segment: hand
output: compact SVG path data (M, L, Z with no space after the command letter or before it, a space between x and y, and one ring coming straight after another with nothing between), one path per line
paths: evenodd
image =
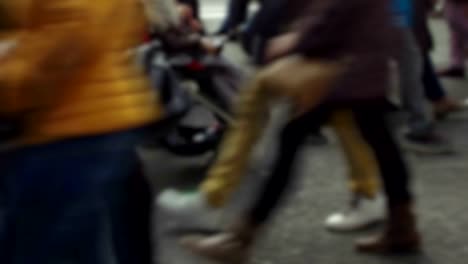
M189 25L192 30L196 32L201 32L203 30L203 26L200 21L197 20L197 19L193 19L189 21Z
M297 43L299 39L299 34L296 32L290 32L276 37L269 41L266 51L266 56L267 60L272 60L281 56L285 55L291 51Z
M200 41L201 46L205 49L204 50L210 54L216 55L217 54L220 52L220 48L219 45L215 45L211 39L207 38L202 38Z
M201 22L197 19L195 18L193 10L189 5L183 4L179 4L178 7L178 12L182 21L187 25L194 31L201 31L203 28Z
M177 6L178 12L181 18L184 19L190 19L194 17L192 8L188 5L184 4L178 4Z

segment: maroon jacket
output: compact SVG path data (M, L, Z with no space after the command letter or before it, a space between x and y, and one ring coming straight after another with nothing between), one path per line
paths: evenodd
M304 17L308 21L302 32L302 37L294 51L308 57L327 59L335 59L345 57L354 57L352 64L344 75L337 81L335 89L331 92L329 100L341 102L382 98L386 97L389 80L388 62L395 40L395 33L389 11L387 0L290 0L295 7L306 4L308 7Z

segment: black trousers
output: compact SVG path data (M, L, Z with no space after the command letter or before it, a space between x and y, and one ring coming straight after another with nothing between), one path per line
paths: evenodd
M365 140L374 152L378 163L389 204L391 206L410 202L412 198L409 189L409 176L407 168L397 144L387 124L384 103L380 102L361 102L345 107L354 113L355 120ZM327 120L331 112L343 106L321 106L288 123L280 135L279 153L270 177L269 177L260 196L249 213L248 217L256 224L261 224L267 220L285 192L293 176L292 171L298 150L311 130L318 130Z
M121 232L127 232L127 237L132 241L124 246L132 245L123 252L130 251L130 256L120 255L118 256L120 261L127 263L135 262L135 258L129 258L132 257L136 257L138 262L142 264L154 264L157 256L157 246L152 238L154 229L154 224L152 221L153 198L154 196L149 183L146 179L143 173L142 167L139 167L129 179L126 186L127 187L126 191L127 195L124 199L125 199L123 212L125 212L121 217L122 226L117 227L125 230L118 230Z
M445 98L446 97L446 93L436 73L431 59L429 54L424 54L424 62L423 81L426 97L432 102L436 102Z
M227 12L227 16L224 21L219 32L220 33L226 33L231 30L240 25L246 21L248 16L248 9L249 3L252 1L248 0L229 0L228 8ZM264 0L256 0L258 1L261 5Z

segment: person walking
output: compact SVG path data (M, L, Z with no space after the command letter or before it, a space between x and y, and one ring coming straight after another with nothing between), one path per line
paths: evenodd
M405 133L403 142L406 149L413 151L430 154L445 154L453 152L453 148L450 143L436 132L431 115L426 110L426 100L423 82L423 55L414 32L414 28L417 21L415 18L416 6L417 1L411 0L392 0L392 6L394 17L394 23L398 30L399 40L399 47L393 57L397 65L401 101L404 111L408 113L409 118L407 123L408 131Z
M10 53L0 59L0 114L18 121L22 132L0 154L2 173L0 177L0 198L4 212L0 218L0 262L6 264L34 263L43 264L75 263L92 264L110 263L114 255L119 263L148 263L147 256L141 256L134 239L128 215L138 209L129 209L132 200L130 183L143 182L135 178L140 170L136 147L144 136L148 126L159 119L162 115L159 99L136 68L128 50L138 44L145 28L141 7L137 1L127 0L92 1L88 0L45 0L19 1L2 1L4 7L16 22L16 29L5 37L16 40L17 44Z
M181 242L195 253L220 261L243 262L256 236L271 215L291 180L291 172L298 149L303 142L308 132L321 126L328 120L332 111L343 108L350 109L364 138L375 153L383 180L385 192L388 197L388 225L383 235L358 241L357 250L369 253L393 253L417 251L421 244L412 207L413 200L409 186L409 174L400 152L385 120L385 100L388 83L388 60L390 52L388 45L392 30L386 1L350 0L310 1L311 13L306 13L310 20L305 28L283 36L272 42L269 50L270 58L287 55L261 70L243 95L235 122L225 139L220 157L208 175L231 179L233 185L244 171L251 148L264 126L264 113L274 98L291 98L295 111L291 121L283 128L280 138L279 157L257 201L230 229L212 236L186 236ZM291 8L303 7L302 2L291 2ZM211 203L216 204L219 197L209 196ZM294 72L294 75L283 75L285 71ZM206 185L207 190L213 187Z
M428 15L434 8L435 2L431 0L414 0L414 21L412 24L415 36L423 55L423 83L425 95L432 105L434 116L437 119L441 119L452 113L464 110L467 106L463 100L457 100L449 96L439 79L435 70L430 53L434 46L432 34L431 34L428 23Z
M336 133L343 148L345 159L349 167L349 184L351 193L350 206L344 211L334 213L326 219L325 225L328 229L338 231L350 231L360 229L374 223L380 222L385 219L385 199L381 193L377 164L373 153L367 143L363 140L351 111L343 109L333 112L328 123ZM238 186L232 183L230 178L217 174L210 174L201 185L202 187L196 192L185 193L173 189L169 189L159 194L158 205L166 211L179 216L189 215L199 220L204 226L212 224L217 218L217 207L224 206L231 194ZM282 0L265 0L263 4L250 25L250 33L256 38L260 38L267 43L269 39L282 34L285 29L285 25L297 19L297 12L284 12L288 7L288 1ZM268 60L264 49L258 49L259 65L266 64ZM215 205L207 203L209 196L218 197Z

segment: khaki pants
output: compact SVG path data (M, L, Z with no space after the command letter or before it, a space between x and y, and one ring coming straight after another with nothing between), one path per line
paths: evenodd
M330 120L330 124L333 128L339 139L349 168L349 187L352 193L361 195L366 197L373 198L380 190L379 171L375 157L370 147L363 139L356 125L352 112L344 110L334 112Z
M221 147L218 159L210 171L206 180L202 183L201 188L206 195L210 204L214 207L222 207L240 183L244 175L249 162L250 155L255 145L267 124L270 106L276 99L283 98L291 99L296 105L299 113L305 112L312 109L319 104L327 92L332 82L342 70L343 63L308 60L295 56L282 59L259 72L247 88L243 89L234 122L228 131ZM360 179L367 176L377 178L376 172L364 172L367 162L372 163L372 154L368 151L362 151L353 154L354 149L361 150L362 140L353 140L357 133L348 133L349 126L343 125L337 130L347 150L346 155L358 155L360 157L348 158L350 165L357 161L358 165L351 165L353 179ZM332 123L347 121L338 114ZM353 184L353 190L361 190L361 184ZM362 186L371 186L372 180L366 180ZM366 189L365 193L372 193Z

